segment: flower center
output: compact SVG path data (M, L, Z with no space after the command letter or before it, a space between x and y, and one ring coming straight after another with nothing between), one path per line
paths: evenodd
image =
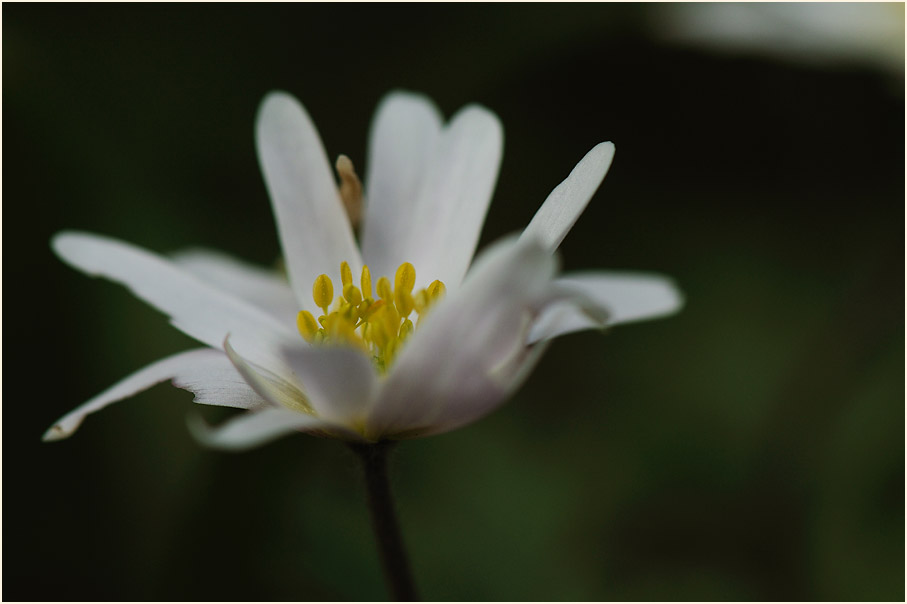
M378 370L383 373L389 368L403 344L434 304L446 293L446 286L437 279L427 287L414 292L416 272L412 264L407 262L400 265L396 272L393 287L388 277L381 277L375 285L377 299L373 298L371 275L367 266L363 266L359 287L353 284L351 269L347 262L341 262L340 272L342 288L340 294L335 299L333 283L328 275L323 274L316 278L313 287L313 302L325 312L316 320L311 312L302 309L297 316L297 327L303 338L313 344L339 344L354 345L371 354ZM414 312L417 316L415 324L410 317Z

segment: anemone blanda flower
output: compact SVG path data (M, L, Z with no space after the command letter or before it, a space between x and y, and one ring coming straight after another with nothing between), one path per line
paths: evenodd
M192 430L206 445L243 449L298 431L363 442L416 437L444 432L471 423L499 406L520 385L551 338L569 332L669 314L681 306L681 296L668 278L638 273L592 272L558 277L555 250L589 202L609 168L615 148L611 143L597 144L550 194L522 234L498 241L472 261L497 176L502 150L502 129L495 115L481 106L466 106L445 125L435 104L423 96L399 92L388 95L379 106L370 134L360 244L351 222L361 185L348 159L342 156L336 164L341 183L338 187L316 129L304 108L292 96L277 92L264 98L256 122L257 150L276 217L288 278L211 251L195 250L164 257L109 237L66 231L54 237L52 247L64 261L90 275L101 276L126 285L137 296L169 316L174 326L206 346L164 358L129 376L60 419L43 435L46 441L71 436L85 416L165 380L194 393L196 402L248 410L214 429L195 421Z

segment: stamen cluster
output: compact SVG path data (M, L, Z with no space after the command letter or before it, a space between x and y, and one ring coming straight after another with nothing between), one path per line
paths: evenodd
M382 276L375 285L377 299L373 298L371 276L368 266L363 266L359 287L353 284L352 273L348 263L342 261L340 269L342 290L335 300L333 283L327 274L323 274L316 278L313 285L313 297L315 304L325 312L316 320L311 312L302 309L297 316L297 327L303 338L313 344L350 344L370 353L377 368L382 372L389 368L402 345L424 317L431 306L445 294L446 288L441 281L435 280L427 287L414 292L416 273L412 264L407 262L400 265L396 272L393 287L387 277ZM418 315L415 325L410 317L414 312Z

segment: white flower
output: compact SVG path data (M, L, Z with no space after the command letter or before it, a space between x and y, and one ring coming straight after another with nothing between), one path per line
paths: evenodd
M557 278L555 251L602 181L613 157L614 145L603 142L591 150L546 200L522 235L497 242L471 262L498 172L502 148L502 131L496 116L481 106L467 106L443 126L439 111L426 97L394 92L381 102L372 127L360 247L341 198L355 204L358 180L345 157L337 162L344 192L339 191L315 127L303 107L287 93L272 93L264 100L255 124L258 153L274 208L289 279L210 251L193 251L166 258L109 237L67 231L54 237L52 247L65 262L89 274L118 281L167 315L179 330L207 345L154 362L61 418L43 437L52 441L73 434L86 415L165 380L194 393L195 402L249 410L213 429L195 421L192 429L205 444L227 448L246 448L298 431L368 442L430 435L457 428L484 416L506 400L532 368L550 338L569 332L669 314L681 306L681 297L668 279L652 275L592 272Z
M886 70L891 75L900 79L904 77L904 50L905 16L903 3L837 2L829 3L767 2L717 3L680 3L661 6L654 16L652 24L654 33L670 41L699 45L728 53L749 53L814 65L863 64Z

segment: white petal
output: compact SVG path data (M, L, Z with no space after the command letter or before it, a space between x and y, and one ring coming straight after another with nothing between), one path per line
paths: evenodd
M263 309L285 324L293 325L299 308L295 297L285 277L276 271L250 264L218 251L196 248L176 252L170 256L176 264L193 275L223 291L226 291Z
M326 346L314 347L295 346L284 350L288 365L295 371L316 414L329 421L350 426L361 425L371 402L377 383L376 371L370 358L358 349Z
M296 412L311 413L311 408L307 399L295 383L295 377L291 380L286 377L279 376L260 367L255 367L234 350L228 337L223 344L225 353L238 372L248 385L260 396L274 406L287 408ZM292 376L291 372L288 376Z
M355 273L361 270L361 261L349 221L339 195L339 191L317 130L305 110L296 99L286 93L276 92L268 95L261 104L256 123L256 140L259 158L271 199L291 284L301 308L316 312L312 298L312 283L322 272L332 275L339 273L341 261L347 261Z
M44 434L43 440L47 441L63 439L71 435L79 426L87 415L98 411L111 404L132 396L165 380L173 379L175 385L195 392L199 403L233 407L248 408L261 402L232 369L224 354L218 350L204 348L184 352L157 361L122 380L61 418ZM225 364L232 372L232 376L224 375Z
M268 402L255 392L241 376L224 352L213 349L203 349L209 352L207 358L198 358L195 370L181 370L172 378L173 386L192 392L195 396L193 402L201 404L248 409L255 409L267 406Z
M585 329L606 327L616 324L662 317L678 311L683 306L683 297L671 279L660 275L628 272L592 272L569 275L555 281L555 286L563 291L571 292L595 302L608 311L607 322L596 320L580 309L574 302L563 302L554 304L543 313L533 328L530 341L549 339L567 333Z
M410 93L396 92L385 97L378 107L369 138L368 169L365 182L366 186L365 210L362 232L362 248L364 259L375 276L392 276L398 266L409 259L407 247L411 229L411 216L415 207L420 188L426 176L441 137L442 117L438 109L427 97Z
M489 412L503 401L512 386L510 380L518 378L534 307L546 293L557 262L547 250L531 240L519 241L508 239L491 247L479 257L461 289L449 295L429 315L400 354L385 381L367 425L366 436L411 436L440 432L468 423Z
M417 200L410 216L401 216L396 219L409 223L410 234L405 244L399 246L400 257L390 259L392 265L407 261L413 263L417 272L417 289L437 279L445 283L449 292L458 288L474 254L498 174L503 146L503 132L498 118L486 108L473 105L466 107L457 113L445 129L420 188Z
M276 353L282 343L296 340L295 324L284 325L263 311L246 302L203 282L166 259L143 249L114 239L86 233L64 232L55 236L52 241L53 250L66 262L92 276L102 276L127 286L135 295L170 316L172 323L186 334L212 347L220 348L224 337L230 332L234 347L247 359L276 371L284 369L283 361Z
M586 207L607 173L614 155L614 145L608 141L599 144L586 154L574 168L568 177L552 191L523 232L523 237L535 237L545 246L553 250L557 248Z
M331 425L313 416L277 407L271 407L263 410L245 413L225 422L216 428L209 427L198 416L189 416L189 427L194 436L202 443L213 448L232 450L246 450L270 442L279 438L297 432L330 429Z

